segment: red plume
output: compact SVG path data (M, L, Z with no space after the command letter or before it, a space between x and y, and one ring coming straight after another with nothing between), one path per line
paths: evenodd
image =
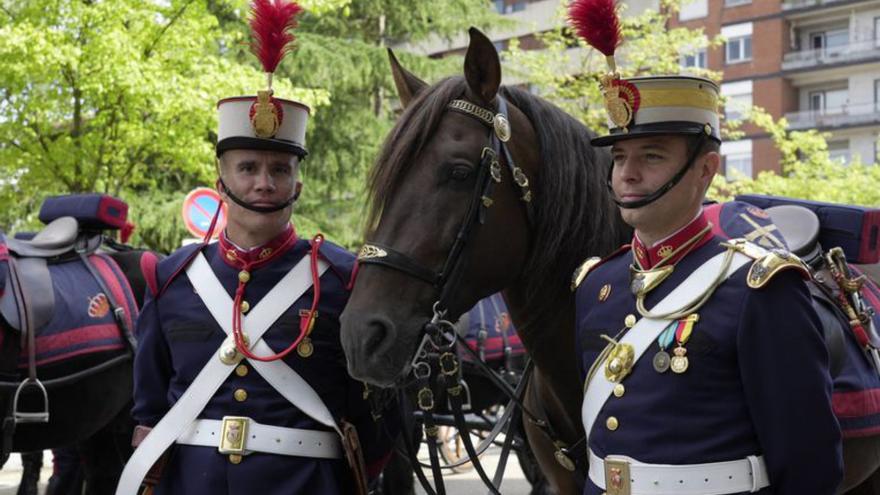
M623 41L615 0L573 0L569 7L569 22L573 27L578 35L588 43L606 56L613 56L616 49Z
M265 72L273 73L290 48L289 44L294 40L294 36L290 32L297 24L296 15L303 10L297 3L283 0L253 0L250 24L254 39L251 46L252 51L259 59Z

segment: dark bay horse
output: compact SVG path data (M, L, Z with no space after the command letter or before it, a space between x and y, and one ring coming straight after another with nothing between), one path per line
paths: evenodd
M448 319L453 320L484 297L503 289L511 314L524 345L536 366L526 397L529 407L546 415L560 440L571 445L584 435L580 419L581 387L574 349L574 298L569 285L574 267L589 256L604 255L627 240L630 235L604 188L609 158L605 152L589 146L590 131L557 107L521 89L500 86L501 70L498 55L490 40L476 29L471 29L463 77L449 78L429 87L391 57L393 75L405 111L386 142L371 176L372 207L368 239L405 253L427 268L439 269L451 248L476 186L476 169L490 132L485 125L468 115L447 110L450 102L459 98L484 108L495 108L496 94L507 100L512 137L507 144L512 158L528 178L533 197L530 207L524 201L510 169L503 165L501 182L495 185L484 223L475 230L464 247L462 276L449 306ZM402 272L373 265L361 265L347 309L342 313L342 338L351 374L358 379L385 386L400 382L407 373L423 327L438 296L436 287ZM526 431L541 468L561 495L577 492L574 476L553 459L557 447L529 421L525 422Z
M14 427L10 421L4 424L4 431L15 431L1 450L3 463L10 452L27 452L62 447L74 447L81 461L87 494L113 493L122 469L132 450L130 445L133 422L130 416L132 389L132 352L127 346L115 344L97 345L89 352L76 350L77 339L92 338L97 325L84 331L71 331L51 336L51 343L36 344L37 351L55 346L64 350L65 359L45 358L46 364L37 365L37 377L45 384L48 397L49 422L18 423ZM125 321L133 322L147 285L140 265L147 251L131 249L103 239L100 234L79 232L77 239L89 238L91 243L98 242L103 244L98 253L90 257L97 272L105 276L109 273L122 274L116 285L104 280L109 291L127 299L116 303L126 312ZM67 312L69 303L81 303L91 311L90 316L105 314L105 300L85 291L96 284L84 267L72 272L52 267L67 264L84 265L75 249L47 258L53 285L59 273L74 284L55 289L54 314L46 325L55 325ZM4 318L0 316L0 333L3 337L0 346L0 412L5 416L11 412L16 388L12 385L27 377L27 370L21 368L20 360L27 354L18 330L12 328ZM42 398L35 387L23 389L20 408L24 411L38 411L43 409ZM10 270L8 259L0 258L0 273L5 279ZM38 328L35 339L46 338ZM86 278L76 278L71 273L77 273ZM3 290L9 292L12 288L7 285Z

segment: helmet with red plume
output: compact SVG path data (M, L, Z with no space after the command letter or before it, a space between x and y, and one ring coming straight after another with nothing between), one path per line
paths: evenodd
M302 158L307 154L305 146L305 132L310 109L302 103L275 97L272 88L273 74L284 57L292 48L294 37L292 31L297 23L296 17L303 9L295 2L287 0L253 0L251 7L250 24L252 35L251 50L257 57L266 75L266 89L258 91L255 96L241 96L222 99L218 103L219 125L216 151L218 156L230 149L250 149L283 151L292 153Z

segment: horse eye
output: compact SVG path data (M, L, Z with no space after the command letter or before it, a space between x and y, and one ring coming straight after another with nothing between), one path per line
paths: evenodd
M458 181L462 181L468 178L471 172L471 168L468 166L462 165L458 165L453 167L451 174L452 179Z

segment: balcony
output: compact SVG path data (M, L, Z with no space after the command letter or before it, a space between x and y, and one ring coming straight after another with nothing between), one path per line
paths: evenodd
M790 130L825 129L844 127L880 124L880 103L863 103L861 104L849 104L836 108L821 110L811 110L788 113L784 116L788 120Z
M782 5L782 11L791 11L809 8L819 6L834 6L838 4L844 4L852 1L850 0L783 0Z
M783 55L782 70L792 70L810 68L819 68L826 65L833 65L847 63L855 63L880 58L880 39L872 39L843 45L825 48L790 52Z

